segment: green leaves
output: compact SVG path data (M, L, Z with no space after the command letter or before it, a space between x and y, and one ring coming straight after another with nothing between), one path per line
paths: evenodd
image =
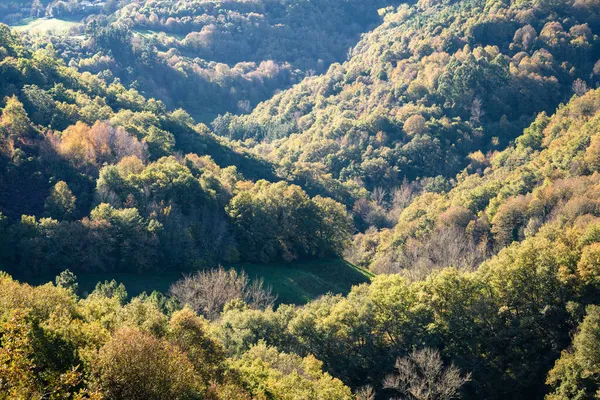
M562 352L553 369L548 374L547 382L554 390L547 396L547 400L588 399L596 396L600 387L600 309L596 306L588 306L585 318L581 324L573 340L573 347Z
M343 250L352 232L352 225L344 206L330 199L326 199L318 196L312 199L298 186L280 182L273 184L260 180L248 191L241 192L232 199L227 207L227 212L235 228L236 236L243 256L251 260L266 262L278 260L291 261L300 257L339 255Z

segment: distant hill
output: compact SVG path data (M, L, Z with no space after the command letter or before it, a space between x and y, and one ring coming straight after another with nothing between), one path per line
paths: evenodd
M31 2L13 2L6 5L5 17L0 20L15 25L36 24L30 19L40 17L83 23L72 27L69 34L50 38L66 62L82 71L100 73L109 81L117 77L126 85L134 85L147 96L162 100L170 109L183 108L197 119L207 123L224 112L247 113L259 102L269 98L278 91L291 86L307 76L325 72L331 63L345 60L348 49L356 44L362 34L380 23L379 8L400 3L400 0L336 1L311 1L293 2L274 0L256 2L238 1L223 2L210 0L144 1L50 1L34 8ZM38 40L31 38L31 46L46 46L48 38ZM44 31L31 29L30 33Z

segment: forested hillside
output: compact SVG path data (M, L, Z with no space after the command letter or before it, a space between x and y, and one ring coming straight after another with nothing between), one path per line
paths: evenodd
M215 133L237 140L277 164L282 174L297 174L305 170L317 171L322 175L329 174L343 182L357 182L371 191L378 187L387 192L386 201L403 180L439 176L450 179L466 165L468 153L478 150L484 152L502 148L526 127L540 111L551 112L575 93L581 94L598 83L598 19L594 2L534 1L510 2L472 0L468 1L421 1L415 6L390 7L381 11L386 21L371 33L367 34L353 50L350 62L332 65L325 75L306 79L300 84L259 105L250 116L234 117L226 114L213 122ZM435 190L443 190L447 185L441 177Z
M10 1L0 4L0 20L19 28L0 24L0 270L0 328L0 399L202 399L311 400L594 399L600 390L600 3L590 0L421 0L417 2L371 1L238 0ZM145 277L171 276L159 292L139 294ZM137 284L133 291L111 278L122 276ZM37 287L22 282L51 281Z
M345 298L337 296L325 297L298 310L284 326L282 336L258 335L272 345L319 354L330 372L356 387L366 383L376 384L392 371L395 359L423 346L436 347L464 373L472 372L471 381L465 385L465 398L542 398L545 392L554 390L552 399L592 398L598 387L596 371L587 361L597 355L591 347L597 344L598 324L593 325L583 359L575 358L566 350L548 378L549 387L544 386L548 372L561 352L569 347L571 336L590 304L597 304L599 294L595 275L598 268L599 186L597 122L600 110L600 92L593 91L580 98L576 98L550 118L543 114L519 137L515 146L495 155L487 168L462 175L456 188L446 194L427 193L419 197L402 213L397 227L376 237L363 237L367 259L372 260L377 271L395 274L377 276L370 285L357 287ZM233 330L246 339L246 330L259 320L255 315L224 315L226 325L230 317L240 322ZM486 255L477 252L491 243L503 250L478 266L473 258L485 259ZM280 326L279 317L273 316L270 323Z
M59 393L78 391L83 398L146 398L159 395L149 384L139 385L140 379L161 379L161 390L173 396L200 396L208 390L229 399L233 392L244 398L259 398L269 392L273 399L348 398L350 392L338 381L320 373L320 365L309 354L317 354L325 370L354 389L370 383L381 395L401 394L425 385L438 392L449 390L470 399L541 398L547 393L550 399L591 398L598 389L597 351L598 319L598 257L599 230L597 121L600 110L600 91L592 91L561 108L551 119L543 115L518 139L516 145L495 156L485 173L465 171L461 184L447 195L423 195L402 214L420 215L437 226L454 222L454 228L477 226L477 222L457 225L468 206L481 208L480 220L491 211L484 201L461 204L458 199L495 199L497 221L490 230L525 234L472 272L469 268L447 268L420 279L397 274L376 276L371 283L355 287L347 297L327 295L301 308L282 306L274 310L268 306L269 294L261 290L240 293L248 302L204 303L209 293L200 288L220 282L213 274L191 277L171 289L174 296L214 321L208 324L186 309L177 312L177 303L155 294L126 301L125 289L108 282L100 285L86 300L76 300L71 293L77 289L73 275L63 273L56 279L57 288L48 285L37 288L17 284L6 276L1 281L2 303L6 308L2 348L11 364L6 385L15 394L51 389ZM425 383L418 380L414 367L446 377ZM440 217L430 210L410 213L410 207L433 203L439 202ZM496 196L481 196L494 186L502 188ZM539 174L535 179L523 172L534 165ZM223 312L215 314L208 304L221 304ZM133 371L123 359L145 366ZM358 398L367 398L372 389L362 388ZM396 358L399 372L390 378ZM434 351L420 352L421 348L439 349L440 358ZM65 311L59 316L48 311L57 308ZM570 348L571 332L578 332ZM145 359L151 351L157 358ZM239 279L236 274L222 279ZM443 205L455 201L452 209Z
M47 49L30 53L5 25L0 28L0 71L3 77L0 92L4 100L0 121L0 179L1 263L11 270L29 274L70 268L77 271L123 271L190 270L220 262L293 260L299 257L319 257L340 254L352 231L352 224L344 207L332 200L318 196L311 198L299 187L285 182L270 183L259 178L275 179L268 164L215 138L203 124L197 125L183 109L168 113L160 101L145 99L136 91L117 83L108 84L88 73L80 74L68 68Z
M468 168L457 176L457 185L447 193L426 193L416 197L408 207L401 212L398 223L394 229L360 235L356 238L356 244L370 255L360 253L358 257L380 272L397 272L403 269L424 268L450 266L472 268L489 254L533 236L544 230L547 224L558 222L577 225L580 217L597 212L598 190L599 145L597 113L600 99L594 90L580 98L575 98L567 107L560 107L551 119L543 112L516 141L516 145L502 152L489 154L473 153ZM586 225L590 222L584 216L582 224ZM421 250L428 249L430 254Z
M0 353L2 361L0 399L33 399L50 398L91 400L110 399L220 399L225 400L269 398L319 399L330 400L351 399L351 391L339 380L322 371L322 363L312 356L302 357L281 352L264 344L255 346L240 359L228 359L224 347L211 333L207 321L189 309L167 312L161 298L141 296L124 305L108 283L101 285L84 301L73 296L73 287L56 287L50 284L35 288L17 283L4 274L0 278L0 300L3 308Z

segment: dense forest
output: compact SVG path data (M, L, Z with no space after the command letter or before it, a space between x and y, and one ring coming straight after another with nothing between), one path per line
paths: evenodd
M591 0L421 0L417 2L268 0L260 1L171 0L91 1L9 0L0 6L0 83L0 399L208 399L307 400L594 399L600 392L600 4ZM345 281L344 268L351 268L368 282L287 305L277 297L284 288L266 283L270 277L244 273L243 265L261 265L303 288L332 287L305 279ZM138 280L167 273L178 276L168 290L134 293L112 276L132 275ZM307 278L291 273L308 264L337 272ZM82 277L96 276L94 290L82 289ZM61 29L33 30L45 22Z
M436 190L445 190L444 179L451 179L466 166L466 156L475 151L487 152L503 148L532 122L538 112L551 112L574 94L581 94L598 83L598 41L592 29L597 29L598 20L586 1L567 6L566 2L517 2L447 1L443 2L421 2L415 7L404 6L382 10L386 20L382 25L364 37L353 50L350 62L332 65L326 74L311 78L261 104L248 116L224 115L213 122L215 133L235 140L271 160L285 174L296 174L306 169L317 171L349 184L357 182L371 191L379 187L389 194L406 179L412 183L418 178L439 176Z

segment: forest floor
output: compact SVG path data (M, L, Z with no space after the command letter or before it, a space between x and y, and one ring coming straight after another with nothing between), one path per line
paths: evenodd
M252 264L246 263L229 266L240 270L244 270L251 279L263 278L266 285L271 286L274 293L278 295L277 304L304 304L326 293L347 294L353 286L369 281L373 274L340 259L304 261L287 264ZM171 284L181 278L183 274L178 272L139 275L130 273L77 273L80 295L84 296L91 292L99 281L114 280L124 284L130 297L138 295L143 292L150 293L155 290L163 293L167 292ZM28 283L38 285L54 280L54 276L42 276L28 279Z

